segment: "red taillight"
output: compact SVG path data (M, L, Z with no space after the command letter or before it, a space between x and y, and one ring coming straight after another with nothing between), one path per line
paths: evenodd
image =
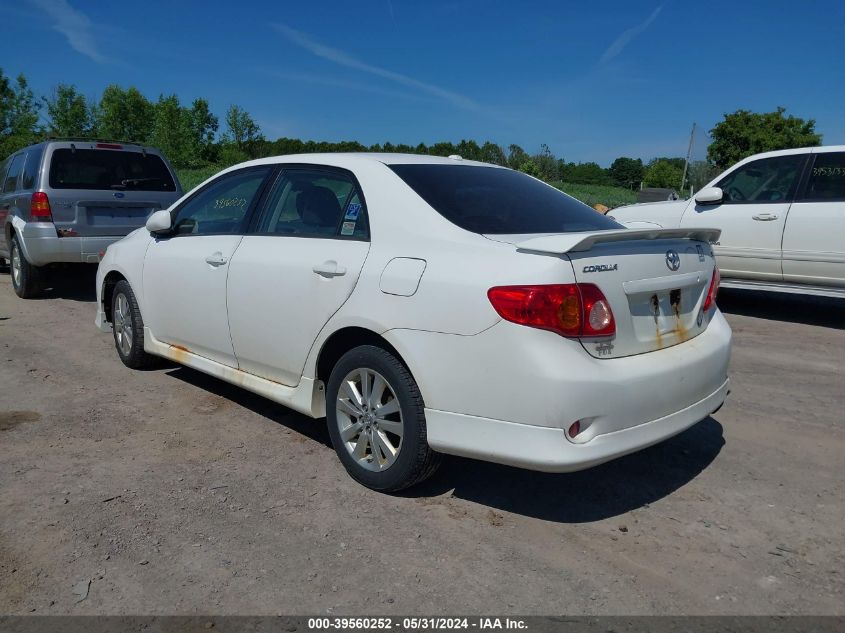
M709 289L702 308L705 312L715 305L716 300L720 284L720 273L718 267L716 267L713 272Z
M537 328L550 330L567 337L609 336L615 334L615 323L609 303L597 286L591 284L556 284L552 285L513 286L493 287L488 292L488 298L498 314L508 321Z
M107 143L96 143L95 147L103 149L114 149L118 150L123 149L123 146L119 144Z
M32 220L39 221L52 221L51 208L47 194L43 192L34 192L31 197L31 207L30 211Z

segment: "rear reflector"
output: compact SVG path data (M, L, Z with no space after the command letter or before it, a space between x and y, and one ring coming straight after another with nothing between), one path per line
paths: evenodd
M570 438L575 438L579 434L581 430L580 426L580 421L576 421L570 426L568 430L568 434Z
M119 144L107 143L96 143L95 147L102 149L114 149L118 150L123 149L123 146Z
M31 205L30 212L32 220L37 221L44 221L48 222L52 221L51 210L49 200L46 193L42 192L34 192L31 197Z
M553 331L565 337L585 337L608 336L615 334L615 323L609 303L599 288L593 284L552 284L546 285L512 286L495 287L488 290L488 298L499 315L506 320L531 327Z
M714 308L720 284L720 273L718 267L715 267L711 279L711 281L705 301L703 305L702 310L706 312L713 306Z

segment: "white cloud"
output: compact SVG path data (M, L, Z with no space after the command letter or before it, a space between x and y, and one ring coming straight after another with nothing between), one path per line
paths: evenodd
M73 8L66 0L29 0L33 4L53 20L52 28L65 36L68 42L73 49L100 64L108 63L108 59L100 53L94 41L92 33L92 22L87 16Z
M282 24L275 23L271 26L293 43L303 48L316 56L340 65L362 71L415 89L430 94L459 107L469 110L477 111L481 109L479 105L467 97L432 84L426 83L405 75L366 63L341 50L327 46L316 41L308 35Z
M659 5L645 21L638 25L624 31L605 51L600 60L600 64L608 62L620 54L625 47L636 37L646 30L658 16L664 6Z

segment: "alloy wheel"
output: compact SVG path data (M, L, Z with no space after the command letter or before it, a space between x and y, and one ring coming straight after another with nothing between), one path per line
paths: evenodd
M117 296L114 311L114 331L117 344L122 354L126 356L131 352L133 341L133 333L128 298L122 293Z
M13 241L11 251L11 269L14 285L19 288L21 281L21 273L22 265L20 252L17 243Z
M348 373L341 383L336 402L336 418L340 437L347 451L360 466L368 470L377 472L385 470L394 464L401 449L404 428L400 404L392 387L382 375L372 369L360 368Z

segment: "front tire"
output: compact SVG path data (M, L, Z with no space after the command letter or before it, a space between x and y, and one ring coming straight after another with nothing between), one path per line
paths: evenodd
M116 349L119 357L123 364L132 369L142 369L152 365L155 358L144 351L144 326L137 300L128 281L122 280L116 284L112 297L112 312L113 333Z
M417 385L407 368L394 356L382 348L366 345L352 349L342 356L333 369L328 383L326 409L329 433L335 450L350 476L361 484L378 491L395 492L419 483L432 475L440 464L441 456L433 451L427 443L423 400Z
M14 233L11 238L10 251L10 260L9 262L13 288L16 294L21 298L27 299L35 297L41 292L42 272L39 268L29 263L23 253L20 247L18 236Z

